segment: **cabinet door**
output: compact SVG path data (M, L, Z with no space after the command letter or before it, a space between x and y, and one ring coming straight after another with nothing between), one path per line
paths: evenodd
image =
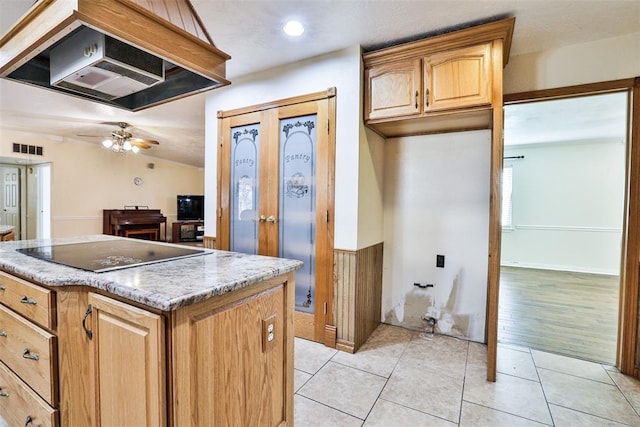
M421 59L413 59L393 62L374 66L365 70L365 97L366 119L370 120L402 116L416 115L420 113L420 107L422 103L421 76Z
M198 304L179 310L173 321L173 370L174 413L174 426L241 426L264 427L293 425L291 400L293 396L292 379L293 336L291 314L285 313L285 306L292 307L293 293L286 287L294 284L271 282L277 286L257 293L247 293L247 288Z
M163 317L97 294L89 293L89 301L91 311L93 371L95 383L97 426L155 426L166 425L166 411L164 337Z
M487 104L491 104L492 90L491 51L491 43L458 49L430 55L424 59L425 70L424 75L424 87L426 88L425 107L426 112L460 108Z

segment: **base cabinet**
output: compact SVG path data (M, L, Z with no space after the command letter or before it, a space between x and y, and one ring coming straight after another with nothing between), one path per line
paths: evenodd
M91 338L92 372L95 383L95 403L97 426L157 426L166 425L164 334L164 319L160 316L98 294L90 293L88 299L91 312L91 329L87 331Z
M180 353L181 357L173 359L173 378L174 392L179 398L175 400L175 426L293 426L292 396L293 320L284 307L293 307L293 300L287 282L278 281L270 283L268 288L256 294L221 299L214 304L201 304L179 311L174 319L173 338L173 354Z
M58 421L59 411L51 407L20 378L0 362L0 416L7 422L9 426L30 426L53 427L58 426Z
M15 344L0 333L0 414L12 427L30 425L75 427L154 426L293 426L293 328L295 276L292 272L222 295L169 312L147 309L100 294L82 285L47 289L34 283L27 284L50 294L37 302L53 302L46 320L57 327L45 330L2 305L11 303L13 296L0 302L0 331L19 339ZM25 286L22 280L1 272L3 292L15 293L15 286ZM39 361L9 355L16 349L22 350L21 343L29 343L30 355L37 354ZM43 371L43 382L31 376L39 362L50 370ZM31 363L23 369L21 363Z

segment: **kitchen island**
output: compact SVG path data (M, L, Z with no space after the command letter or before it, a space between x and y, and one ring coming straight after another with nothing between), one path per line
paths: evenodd
M209 250L190 257L98 273L86 271L35 258L17 251L32 248L130 239L100 235L75 238L6 242L0 245L0 386L10 397L0 397L0 415L12 425L24 425L31 420L32 425L99 426L293 425L293 296L295 271L303 264L298 261ZM178 246L148 241L153 248Z

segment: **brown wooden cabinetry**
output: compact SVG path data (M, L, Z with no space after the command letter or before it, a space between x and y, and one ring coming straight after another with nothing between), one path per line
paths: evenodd
M294 271L253 285L168 312L150 309L102 295L85 286L62 287L51 290L0 271L0 392L7 392L8 397L0 396L0 416L12 425L25 425L30 418L33 425L74 427L219 425L293 426L293 317ZM40 315L42 324L36 324L10 309L9 303L21 309L42 305L45 315ZM35 304L12 301L24 292Z
M364 120L369 126L388 137L458 130L489 128L492 123L492 108L496 105L502 105L502 69L508 56L513 29L514 19L506 19L376 51L368 52L363 55L365 70Z
M415 116L434 111L448 110L483 105L490 105L492 92L491 65L491 42L479 45L432 54L421 58L412 58L371 66L365 70L367 120L383 119L406 116Z
M55 334L43 328L52 329L55 323L54 295L49 291L0 271L0 394L0 416L12 425L27 425L30 419L31 425L57 426L59 413L57 354L57 338Z
M417 115L421 113L422 99L421 95L422 79L421 59L410 59L408 60L396 61L371 67L365 70L365 77L367 88L366 105L367 119L376 119L403 116Z
M424 69L423 73L425 93L424 111L428 112L479 106L489 106L492 101L492 82L491 43L484 44L433 54L423 59Z
M97 425L104 426L158 426L166 424L165 369L163 317L95 293L89 293L88 298L91 309L91 376L95 380L96 414Z
M47 403L36 393L18 376L9 369L2 363L0 363L0 400L0 415L10 426L35 425L39 425L42 427L54 427L58 425L58 418L59 412Z

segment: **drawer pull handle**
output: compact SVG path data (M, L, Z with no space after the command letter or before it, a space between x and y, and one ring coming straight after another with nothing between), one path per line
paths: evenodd
M87 318L92 312L92 308L91 304L89 304L85 313L82 320L82 327L86 334L89 339L91 340L93 335L93 332L86 327L86 322Z
M41 425L39 424L37 425L33 423L33 420L31 416L27 416L26 420L25 421L25 427L30 427L28 426L36 427L40 427Z
M2 330L1 332L0 330L0 337L6 337L8 336L6 331Z
M25 348L23 352L23 358L29 359L31 360L38 361L39 359L39 357L36 353L32 354L28 348Z
M37 304L37 300L26 297L28 296L23 296L20 302L24 304L30 304L35 305Z

